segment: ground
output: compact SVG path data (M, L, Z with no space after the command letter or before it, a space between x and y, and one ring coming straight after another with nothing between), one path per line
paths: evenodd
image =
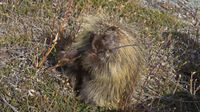
M78 24L76 20L83 14L88 15L99 13L104 13L118 17L133 25L144 42L147 55L146 59L147 61L146 79L139 103L134 107L134 111L163 112L175 111L180 112L189 111L194 112L199 111L199 104L198 95L199 89L198 80L200 55L199 46L199 17L198 12L192 12L188 6L183 4L182 7L177 8L169 3L145 4L138 0L133 1L129 0L72 0L28 0L8 1L0 1L0 111L4 112L8 112L12 111L16 112L37 111L41 112L45 111L56 112L101 112L110 111L110 109L102 108L82 103L75 97L74 92L69 83L68 77L60 71L48 71L47 68L53 66L50 57L54 57L56 50L54 46L53 40L59 31L64 36L66 35L75 36ZM181 36L186 33L186 41L181 42L181 47L177 47L176 44L184 39L175 39L179 37L179 32ZM163 32L175 32L176 36L172 33L165 38L162 36ZM174 58L180 56L180 52L188 51L180 58ZM190 74L186 78L185 73ZM192 63L187 64L188 60ZM185 8L184 12L181 8ZM188 69L185 71L180 69ZM194 46L188 46L192 44ZM179 51L177 48L181 48Z

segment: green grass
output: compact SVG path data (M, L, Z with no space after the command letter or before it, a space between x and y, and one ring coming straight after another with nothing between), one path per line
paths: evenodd
M5 31L4 33L0 34L0 53L5 49L7 57L0 61L1 61L7 64L2 67L0 65L0 99L4 98L10 105L6 104L4 100L0 102L0 111L5 112L9 112L13 111L12 107L13 107L20 112L34 111L39 112L49 111L47 112L87 112L91 111L96 112L104 112L108 110L106 109L81 103L74 95L71 87L70 87L66 78L61 75L63 74L56 72L48 72L44 69L50 66L47 60L39 70L35 65L37 56L40 61L47 45L44 41L50 37L46 35L59 30L59 22L63 22L60 18L63 12L67 11L68 3L66 0L60 0L54 3L52 0L44 0L37 2L34 0L19 0L17 1L8 1L4 4L0 5L0 30ZM70 12L71 16L75 18L80 14L94 14L100 11L122 18L131 24L136 25L137 29L142 37L148 38L156 40L155 49L159 49L159 43L161 38L160 34L166 27L171 31L175 31L184 25L174 17L168 14L162 13L159 10L142 7L136 2L128 2L128 0L106 0L75 0L72 12ZM158 96L166 95L172 93L174 89L174 85L168 80L166 81L167 78L162 76L163 74L167 74L168 70L167 68L163 70L159 68L156 77L160 78L163 82L159 85L153 84L155 92L159 94ZM53 27L54 21L56 21ZM162 108L161 104L159 108Z

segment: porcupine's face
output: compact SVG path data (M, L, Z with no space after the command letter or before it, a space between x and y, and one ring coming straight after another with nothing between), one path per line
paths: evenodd
M82 63L84 67L85 68L87 69L92 67L93 68L102 68L104 67L106 63L110 63L110 61L108 61L112 55L116 52L116 47L120 46L119 45L119 40L117 32L117 28L113 27L111 27L106 30L106 31L101 34L94 34L92 38L92 41L90 45L91 46L91 50L86 51L84 54L83 59L83 63Z
M103 34L97 35L97 36L93 38L92 43L92 48L93 52L100 56L109 57L110 54L114 52L116 47L119 46L118 35L116 30L118 29L114 27L110 27L109 29L108 27L108 31L107 29Z

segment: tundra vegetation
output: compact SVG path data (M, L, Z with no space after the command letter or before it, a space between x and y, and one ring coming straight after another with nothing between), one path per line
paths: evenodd
M194 24L187 20L174 15L176 8L165 11L160 10L153 7L149 7L142 5L140 0L53 0L4 0L0 2L0 111L11 112L31 111L70 112L96 112L116 111L111 109L83 103L75 96L74 91L67 76L61 67L60 70L50 69L54 64L56 53L66 45L61 38L66 39L71 39L66 41L71 43L80 29L80 23L79 19L83 15L105 14L123 21L134 27L138 35L144 46L146 55L145 59L146 66L143 85L140 89L140 94L137 103L133 104L131 108L127 108L126 111L135 111L164 112L175 111L179 112L192 111L200 111L199 93L200 89L199 83L200 67L199 22L199 17L198 13L188 15L189 20L195 20ZM170 7L169 4L158 4L164 7Z

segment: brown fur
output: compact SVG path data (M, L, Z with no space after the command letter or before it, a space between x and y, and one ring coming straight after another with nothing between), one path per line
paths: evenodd
M80 57L76 60L73 60L74 65L79 65L78 70L84 71L78 73L78 77L82 77L82 83L79 89L80 93L79 94L80 98L87 103L95 104L99 106L111 108L122 108L125 102L133 98L127 98L133 95L138 83L141 79L143 64L144 64L142 47L138 42L136 38L137 36L132 34L125 28L119 26L106 24L98 19L97 20L93 21L88 23L87 22L81 26L83 30L79 32L76 43L72 44L72 48L79 53L69 54L72 52L68 51L63 58L72 59L70 58Z
M107 35L101 35L106 37L105 43L102 43L103 39L99 40L98 44L102 44L102 46L95 47L96 49L94 50L98 53L92 52L88 52L83 55L83 57L82 64L84 69L89 71L90 74L92 79L88 81L84 82L83 88L81 89L80 96L88 102L93 102L98 105L100 106L104 106L117 108L119 106L120 102L123 98L123 97L126 93L131 92L132 87L135 87L139 78L142 61L142 56L140 52L141 51L139 47L137 46L131 46L114 49L118 46L123 45L130 45L136 42L133 37L129 37L118 29L112 31L108 30L104 33ZM106 41L110 42L109 41L111 37L111 42L107 44L106 45Z

